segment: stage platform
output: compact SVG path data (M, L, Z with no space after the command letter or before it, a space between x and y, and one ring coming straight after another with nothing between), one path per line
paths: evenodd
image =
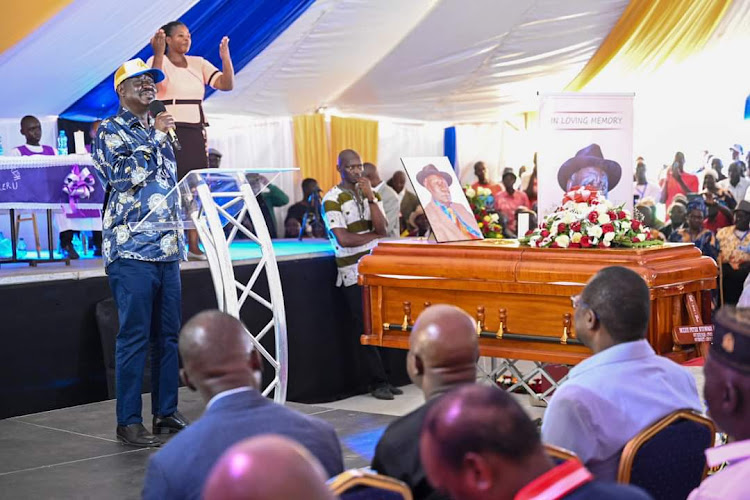
M97 308L112 298L101 259L86 258L75 261L68 267L63 263L41 263L35 267L20 263L0 265L0 298L3 347L0 354L0 419L106 400L113 398L111 376L108 385L105 351L107 332L100 331L101 313L97 322ZM288 400L311 404L341 399L365 391L355 353L360 340L352 333L351 319L346 311L343 293L335 285L337 272L332 248L327 240L279 240L274 243L284 294L288 328L289 368ZM182 262L183 323L202 310L216 308L214 290L207 262ZM230 248L238 281L248 282L259 260L258 247L250 241L238 241ZM409 383L405 371L405 351L385 349L384 361L394 384ZM249 304L241 313L242 320L251 328L266 325L268 311L261 306ZM264 272L255 291L267 297ZM274 349L273 335L267 335L263 341L264 348Z
M115 420L115 401L111 400L91 404L8 419L0 421L0 494L3 499L139 499L148 458L156 449L139 449L122 445L114 438ZM332 424L340 439L346 468L368 466L376 445L385 428L396 416L293 403L286 403L291 408L322 419ZM202 413L204 406L197 393L181 388L180 393L180 411L193 421ZM143 396L143 415L150 416L150 396ZM146 425L150 430L150 421Z

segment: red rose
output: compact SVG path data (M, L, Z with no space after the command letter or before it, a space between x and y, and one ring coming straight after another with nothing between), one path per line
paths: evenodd
M614 213L616 212L610 211L606 213L610 218L610 220L617 220L617 214Z
M637 220L633 220L631 224L631 229L636 230L638 230L641 226L641 222Z
M592 211L588 216L588 220L593 223L596 223L598 219L598 214L596 211Z
M483 216L482 218L481 214L477 214L476 213L475 218L477 222L481 222L483 220Z
M609 223L608 224L604 224L601 226L603 233L605 233L614 232L615 230L613 225Z
M636 237L632 237L631 240L634 243L638 243L641 241Z
M618 219L625 219L627 216L627 214L623 211L619 211L618 214Z
M569 248L581 248L581 243L570 243L569 246Z
M649 233L646 233L646 240L650 240L652 239L652 235L651 232L647 232Z
M580 232L581 230L581 223L578 221L577 221L572 224L571 225L571 230L573 230L575 232Z
M595 199L591 199L590 202L591 205L597 205L599 204L598 200L594 198Z
M600 248L606 248L606 246L604 242L603 241L598 244L599 249Z
M525 234L526 237L528 237L532 235L533 235L534 231L532 230L528 230Z
M559 245L555 242L553 241L550 246L550 248L559 248Z
M549 232L547 229L542 229L541 234L542 237L544 238L548 237L550 233Z
M565 232L566 228L566 225L563 223L559 223L557 229L559 234Z
M587 235L583 235L580 241L580 245L585 248L591 247L591 244L588 236Z

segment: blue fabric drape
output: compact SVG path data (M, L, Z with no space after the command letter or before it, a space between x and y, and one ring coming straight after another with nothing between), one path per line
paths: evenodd
M244 67L302 14L315 0L201 0L179 19L191 30L192 44L189 54L205 57L221 70L221 63L218 49L221 38L226 35L230 38L230 51L236 73ZM106 78L62 113L61 117L73 120L90 121L116 114L118 106L118 100L112 86L114 72L118 68L113 68L113 73ZM146 60L153 54L148 39L143 49L133 56ZM214 89L207 88L206 97L210 96ZM162 25L173 20L165 19Z
M454 169L458 172L456 166L456 131L455 127L449 127L444 129L444 156L447 156L450 162Z
M749 95L746 99L744 113L744 119L746 120L750 119L750 97Z

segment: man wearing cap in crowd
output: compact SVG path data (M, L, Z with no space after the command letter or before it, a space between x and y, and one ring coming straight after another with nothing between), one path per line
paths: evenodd
M474 239L482 239L482 235L473 214L461 204L453 202L450 190L453 180L452 176L446 172L439 171L433 164L427 164L417 175L417 180L431 195L430 201L423 204L424 210L433 232L438 242L455 241Z
M734 225L729 226L719 229L716 235L719 245L719 255L717 261L721 267L723 300L723 304L736 304L743 291L744 283L750 272L750 202L742 200L734 211Z
M619 182L622 174L621 166L616 161L605 159L599 144L592 144L578 151L574 157L567 160L558 171L558 182L562 189L567 192L580 187L595 189L603 196L607 198L609 190L613 189Z
M507 230L511 233L516 234L516 213L518 208L523 207L530 208L529 198L525 192L513 189L517 178L512 168L505 168L502 177L502 183L505 189L497 194L495 198L495 207L504 217L506 221L505 223Z
M744 178L746 171L747 166L743 159L743 152L744 154L743 148L741 144L735 144L729 147L730 150L732 162L739 162L741 166L741 172Z
M208 164L209 168L219 168L221 162L222 156L223 156L221 152L214 148L208 148Z
M734 442L720 447L710 448L705 451L708 467L715 467L725 463L730 464L719 472L708 477L687 499L692 500L710 499L733 500L747 499L750 488L750 310L725 305L716 315L714 320L715 330L709 353L704 366L705 385L704 394L709 413L720 429L728 434Z
M179 375L177 342L181 319L181 289L179 264L185 253L182 231L177 229L142 232L134 232L129 224L139 222L152 210L159 210L160 220L180 223L176 205L165 197L177 182L174 151L167 139L167 131L174 127L174 118L167 112L149 116L149 105L156 97L156 83L165 78L161 70L149 68L140 58L123 64L115 73L114 86L120 101L119 113L102 121L92 148L92 155L97 174L108 194L103 221L103 258L119 317L119 328L116 341L116 387L117 439L127 444L142 447L160 446L160 441L143 426L141 396L143 371L150 344L152 394L153 434L176 433L188 424L177 410Z

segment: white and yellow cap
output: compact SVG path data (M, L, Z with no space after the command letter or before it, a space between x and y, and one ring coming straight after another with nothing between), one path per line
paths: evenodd
M147 73L151 74L156 84L161 81L166 77L160 69L148 67L141 58L136 58L126 62L115 71L114 82L115 91L120 84L127 79Z

